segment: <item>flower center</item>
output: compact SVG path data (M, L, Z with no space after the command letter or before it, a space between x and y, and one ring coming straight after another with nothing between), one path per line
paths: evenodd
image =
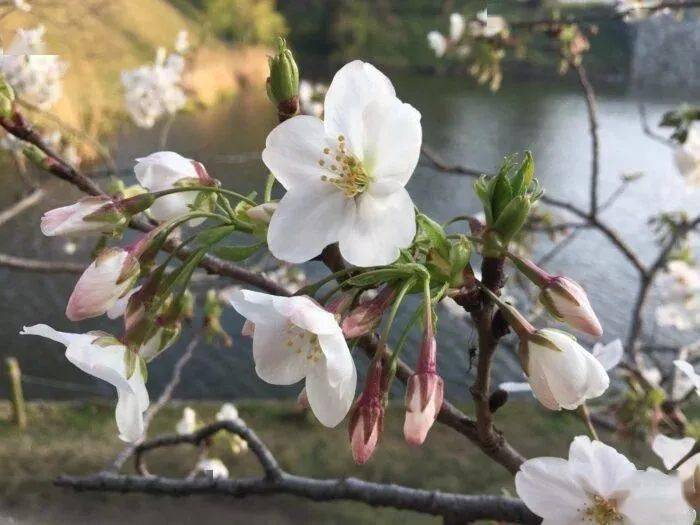
M288 349L311 363L317 363L322 358L322 352L317 335L303 329L288 321L285 330L287 338L285 343Z
M344 136L340 134L337 138L337 145L333 148L327 147L323 149L323 156L318 160L319 165L329 171L330 173L321 177L322 181L329 182L338 188L344 193L346 197L351 198L367 190L373 179L366 171L362 163L351 153L347 150Z
M587 508L585 512L586 520L590 520L597 525L613 525L616 523L622 523L623 518L617 510L615 501L609 501L595 494L592 498L593 505Z

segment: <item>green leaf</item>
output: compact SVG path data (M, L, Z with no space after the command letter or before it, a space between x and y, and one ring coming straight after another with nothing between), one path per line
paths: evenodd
M252 245L244 246L225 246L217 248L213 251L215 255L225 260L237 262L245 260L255 254L264 244L263 242Z
M231 234L236 231L236 225L224 225L208 229L198 233L196 237L197 242L204 245L212 245L221 241Z
M484 174L473 184L474 191L475 193L482 203L484 210L486 222L489 227L493 222L493 217L491 205L491 197L489 180Z
M513 198L503 211L494 225L494 229L498 234L505 245L519 232L527 219L531 206L529 198L524 195Z
M451 246L444 230L440 224L423 214L419 214L417 219L422 229L428 237L432 245L436 248L438 252L443 258L448 259Z
M496 178L494 183L491 200L491 204L493 217L497 222L503 211L510 202L513 196L511 185L506 172L501 172Z
M526 151L525 156L519 168L511 182L512 189L514 197L520 195L527 191L534 177L534 169L535 169L533 156L530 151Z

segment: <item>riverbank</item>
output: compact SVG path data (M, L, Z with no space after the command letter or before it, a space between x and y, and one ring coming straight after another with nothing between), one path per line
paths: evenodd
M77 403L29 403L29 427L23 433L8 424L9 407L7 402L0 402L0 521L21 525L35 524L58 525L89 522L107 525L123 523L125 514L132 525L150 524L154 520L175 525L189 523L195 514L201 524L239 522L254 517L256 523L352 523L356 524L399 523L406 525L436 523L440 521L413 513L371 508L357 503L314 503L290 497L253 497L242 500L220 497L163 498L154 496L77 493L53 487L51 482L59 473L86 474L102 469L124 445L117 440L112 405L88 401ZM512 479L506 471L494 465L468 441L442 425L436 425L425 445L417 450L406 445L401 435L403 410L399 405L390 407L380 448L370 462L362 467L354 465L348 448L346 424L327 430L290 401L241 401L237 405L241 416L264 440L285 469L298 474L320 477L354 476L380 482L392 482L417 487L469 493L514 493ZM573 415L547 412L528 400L508 403L498 414L499 423L513 444L527 456L548 455L565 456L570 438L584 433L584 428ZM183 476L197 457L194 449L180 447L149 456L149 466L152 472L174 476ZM235 456L220 442L211 454L225 461L232 476L259 475L259 469L251 454ZM172 433L182 413L183 402L177 402L163 409L156 417L150 434ZM212 421L221 403L208 401L190 403L203 421ZM640 446L630 455L654 465L658 463ZM629 448L611 440L607 441L629 452Z

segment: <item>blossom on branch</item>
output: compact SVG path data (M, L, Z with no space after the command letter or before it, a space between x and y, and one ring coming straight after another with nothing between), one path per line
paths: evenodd
M365 266L391 264L399 255L399 250L410 245L416 233L414 205L405 187L417 164L422 140L420 114L415 108L399 100L389 79L367 62L354 61L341 68L336 74L326 94L324 120L309 116L300 115L283 122L268 135L262 157L266 165L287 191L273 215L268 231L268 246L275 257L293 263L305 262L320 254L325 246L339 241L341 255L351 264Z
M248 290L239 290L231 294L230 301L236 311L254 324L253 343L253 354L257 375L266 382L277 385L291 385L305 378L305 386L310 406L319 421L326 426L334 427L343 420L351 406L355 393L357 378L356 368L341 330L333 314L325 310L307 296L281 297Z
M182 417L176 424L175 428L177 433L181 435L190 434L196 431L197 425L197 416L195 410L188 406L183 409Z
M35 335L53 340L66 346L66 358L84 372L108 382L116 388L118 399L115 414L120 439L129 442L137 441L142 435L144 431L143 412L149 407L149 397L145 385L145 365L123 345L111 335L97 332L82 334L59 332L46 325L41 324L23 328L22 335Z
M691 186L700 186L700 123L696 123L691 124L685 141L676 147L674 158L678 169L681 174Z
M76 235L88 233L111 233L126 222L126 217L115 205L113 200L105 196L93 196L84 198L73 204L48 211L41 218L41 231L45 236Z
M663 304L656 309L656 319L658 324L662 326L671 326L681 331L690 330L700 325L700 272L693 266L682 260L675 260L668 263L665 271L661 273L656 283L661 292Z
M527 460L521 467L515 478L516 492L528 508L543 519L544 525L570 525L588 523L600 525L613 525L619 523L634 525L664 524L669 525L693 525L696 514L683 499L680 480L654 469L638 470L626 457L599 441L591 441L588 437L578 436L571 443L568 460L551 457L544 457Z
M663 462L665 469L670 470L691 452L696 443L695 439L690 437L679 439L671 438L659 433L652 443L652 450ZM683 493L688 503L697 509L700 507L700 454L695 454L686 460L677 470L678 475L683 484Z

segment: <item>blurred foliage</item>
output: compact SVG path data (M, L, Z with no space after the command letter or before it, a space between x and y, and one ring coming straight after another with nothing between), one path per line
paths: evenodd
M275 37L287 35L287 27L284 17L277 11L275 0L195 0L195 5L200 4L205 16L205 22L217 36L229 41L247 44L272 44Z

